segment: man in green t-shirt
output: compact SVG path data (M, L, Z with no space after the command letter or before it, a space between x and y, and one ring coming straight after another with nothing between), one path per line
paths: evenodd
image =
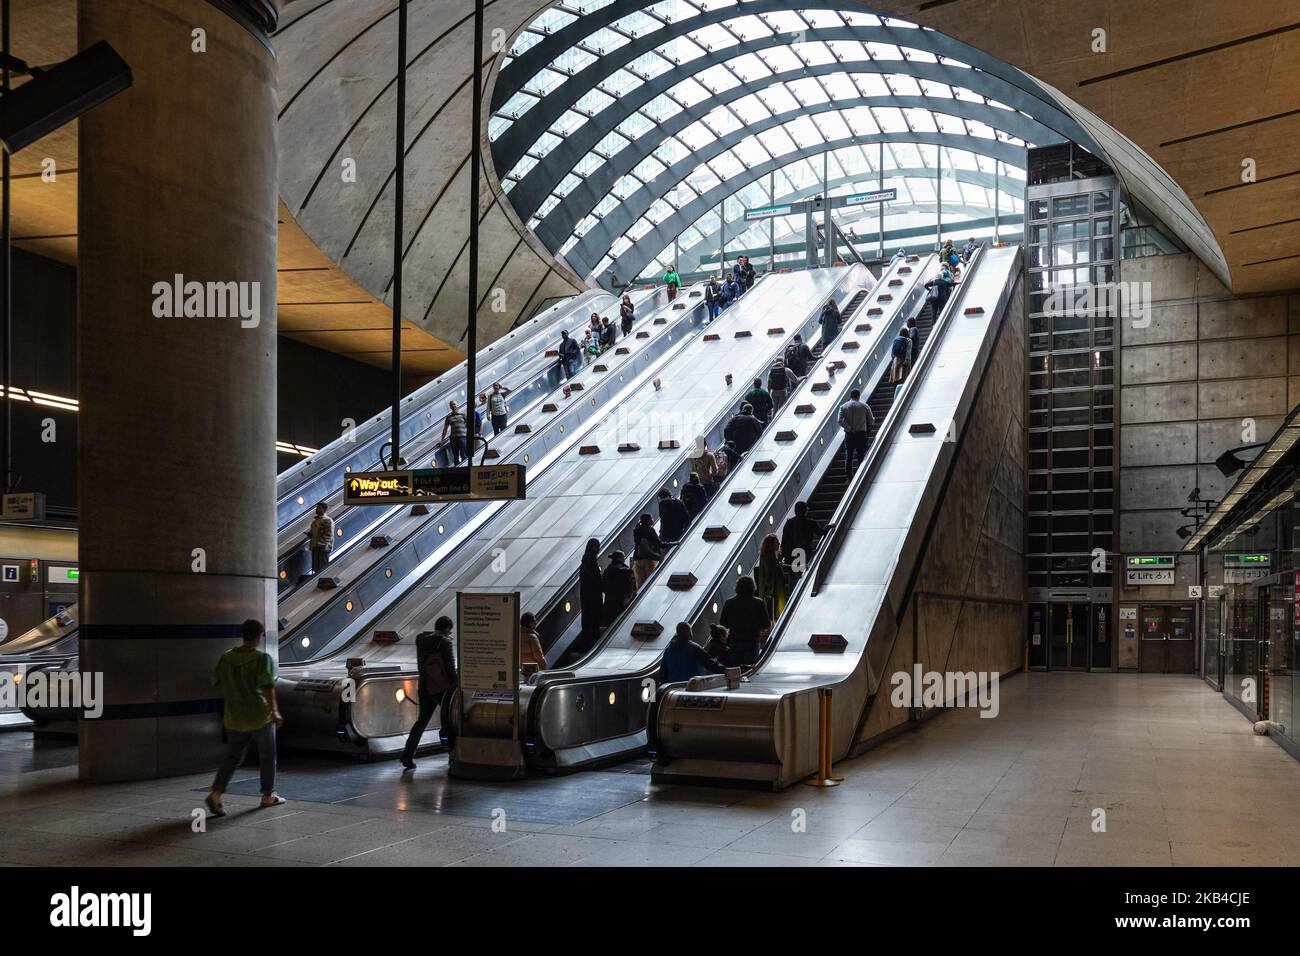
M215 668L214 685L219 687L224 700L223 721L227 743L227 752L217 772L211 791L205 800L210 816L225 816L221 798L235 770L242 762L250 744L256 744L260 768L262 807L281 805L287 802L275 792L276 754L276 730L283 722L277 706L275 690L275 664L270 655L260 650L258 646L264 635L264 627L260 621L249 619L242 624L242 645L225 652Z

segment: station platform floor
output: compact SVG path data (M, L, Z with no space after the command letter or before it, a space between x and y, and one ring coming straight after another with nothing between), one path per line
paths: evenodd
M76 783L76 745L36 740L26 731L0 732L0 862L9 865L163 866L652 865L689 866L1020 865L1256 866L1300 863L1300 764L1273 741L1253 734L1250 724L1218 694L1193 677L1032 672L1002 681L1000 716L982 720L975 710L950 710L838 767L845 783L827 791L799 785L779 793L725 788L652 785L646 760L564 777L491 785L448 779L446 757L424 757L415 773L403 775L397 762L358 764L285 755L280 764L279 791L290 802L281 808L258 810L256 768L242 768L225 800L228 817L207 821L206 832L193 833L191 823L211 778L206 774L128 784L85 786ZM1105 832L1095 832L1096 810L1104 810Z

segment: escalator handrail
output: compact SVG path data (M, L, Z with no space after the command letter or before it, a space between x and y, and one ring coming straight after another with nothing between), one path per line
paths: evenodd
M882 462L884 452L903 418L916 384L928 369L935 348L934 343L942 339L943 334L959 307L963 307L971 284L970 280L984 257L985 246L981 246L967 263L959 290L951 296L933 326L903 385L903 390L892 402L890 409L877 431L864 463L858 468L831 520L832 527L805 576L809 581L810 593L815 596L819 591L841 547L849 525L844 519L847 512L856 512L862 496Z
M829 522L829 529L809 566L791 591L782 614L773 624L761 653L748 674L754 674L762 669L779 644L784 629L792 618L791 611L803 599L817 594L838 552L847 529L846 514L859 506L861 496L881 462L882 450L889 444L881 438L890 437L903 417L902 409L907 407L915 382L919 381L928 367L935 350L933 343L939 341L958 305L964 302L970 279L982 258L985 246L981 246L966 265L960 291L951 296L932 327L903 385L903 390L892 403L890 409L874 436L865 461L858 467Z
M653 582L657 579L667 563L666 559L671 549L681 543L679 539L666 549L657 566L637 589L632 603L621 610L614 620L606 626L603 633L594 645L580 659L565 666L564 670L576 670L584 665L593 657L603 649L606 643L606 636L612 634L636 608L638 598L647 591ZM572 588L573 581L575 576L571 576L565 586L557 590L557 595L545 604L538 618L543 618L554 610L562 595ZM737 474L748 457L747 452L738 464L729 470L718 485L717 489L709 500L711 502L723 493L724 487L733 475ZM786 400L786 404L792 403L796 395L813 379L813 370L810 366L808 374L803 377L795 388L791 390ZM659 492L656 488L648 502L643 501L640 510L643 514L646 508L653 504ZM848 323L845 322L836 337L836 341L845 333ZM710 431L723 416L731 413L729 405L728 411L724 411L715 421ZM687 525L687 531L695 527L699 516ZM759 281L774 273L765 273L755 282L756 287ZM574 682L587 680L589 678L573 677ZM848 297L850 302L858 290L854 290ZM767 425L764 425L763 435L767 435ZM602 553L608 545L602 542ZM754 521L762 520L760 515L754 519ZM569 681L556 681L557 685ZM618 540L616 535L613 540ZM706 511L708 506L706 502Z
M604 634L612 634L636 608L638 599L666 570L668 551L666 550L663 558L638 589L633 602L622 610L606 629L600 640L580 659L567 666L565 670L576 670L583 666L605 646ZM803 389L811 387L816 365L821 363L822 359L816 356L807 373L787 396L785 405L793 405ZM705 509L722 494L728 481L741 470L741 466L750 458L747 452L738 464L725 475L713 495L706 504ZM861 292L865 293L859 305L867 299L876 288L886 289L884 282L892 267L892 262L873 288L853 290L847 298L846 306ZM748 541L755 527L762 523L763 516L760 511L754 515L740 533L739 541ZM844 317L841 327L835 338L822 352L822 356L848 333L850 319L856 315L856 311ZM773 420L764 425L763 436L768 435L768 428L774 421L777 412L775 408L772 413ZM696 525L699 515L687 525L687 532ZM681 541L672 543L675 548ZM658 668L657 662L652 669ZM574 680L584 679L575 677Z

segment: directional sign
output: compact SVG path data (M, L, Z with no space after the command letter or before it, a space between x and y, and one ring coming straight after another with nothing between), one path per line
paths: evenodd
M525 465L520 464L501 464L455 468L415 469L399 471L355 473L346 476L344 482L344 497L346 505L388 505L432 501L521 499L526 497Z
M832 199L832 206L848 207L880 202L894 201L898 195L895 188L864 192L842 197L836 197Z
M746 221L752 221L788 215L801 210L796 210L793 204L785 204L753 209L746 209L744 217ZM803 206L803 203L797 205Z
M1126 564L1128 568L1151 568L1174 569L1176 561L1174 555L1144 555L1142 556L1126 556Z

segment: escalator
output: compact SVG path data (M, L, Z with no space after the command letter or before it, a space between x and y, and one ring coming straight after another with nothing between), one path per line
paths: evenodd
M889 360L890 326L919 310L922 293L917 273L904 264L910 274L887 273L880 286L856 291L846 304L843 331L777 413L757 445L728 476L703 511L643 587L634 604L604 632L598 645L576 667L539 673L522 689L521 712L526 715L521 735L528 765L554 773L623 758L645 747L646 700L652 695L659 659L680 620L690 623L697 642L703 643L723 601L731 595L735 577L754 565L762 537L780 530L781 522L823 469L839 434L838 409L851 391L881 372ZM502 725L493 705L475 705L468 720L481 731ZM875 297L867 313L874 321L859 321L856 311Z
M649 716L655 780L683 782L723 779L783 789L818 768L818 691L831 690L832 758L839 760L858 744L872 702L886 679L907 605L978 404L986 376L994 366L1018 374L1009 343L998 352L1004 320L1018 307L1019 247L980 249L923 345L908 378L880 423L865 462L852 476L831 519L833 527L800 580L755 669L741 682L707 676L665 689L652 704ZM828 483L823 505L834 499L834 479L822 476ZM969 488L953 488L959 498L969 496ZM990 454L978 447L970 455Z
M320 577L335 579L344 566L370 566L396 547L412 523L399 531L383 526L383 521L406 509L343 509L339 507L344 470L383 467L377 455L389 434L387 410L278 477L279 517L290 516L280 531L280 602L279 631L295 629L301 609L319 610L335 595L345 604L353 600L342 592L291 587L296 575L289 570L305 561L302 530L311 518L301 512L323 497L333 506L338 535L329 570ZM581 328L591 311L617 309L617 300L604 292L588 292L557 304L479 353L481 387L498 380L513 386L512 418L516 423L535 413L552 394L545 383L559 379L555 356L546 354L562 328ZM77 605L0 645L0 672L21 676L31 669L68 670L77 667ZM637 348L619 342L618 355L602 357L611 369L642 361L642 354L655 351L666 327L678 332L702 313L702 291L695 290L667 309L653 307L668 302L663 288L638 290L630 295L640 317L634 326ZM442 416L434 417L431 410L465 391L461 365L403 399L403 421L404 455L429 455ZM497 442L496 458L529 440L531 430L516 430ZM348 547L363 539L370 542L371 548ZM571 420L576 416L561 414L558 418ZM37 713L42 721L52 715ZM320 494L330 480L328 493Z
M285 740L290 743L289 723L295 727L294 746L362 755L388 754L399 748L415 713L414 637L441 615L453 616L456 591L520 592L523 610L550 609L541 615L544 634L562 633L579 615L575 573L587 538L598 538L604 552L628 548L632 525L662 487L679 486L689 472L688 455L698 434L716 440L737 397L738 384L760 375L796 334L809 334L828 293L844 298L870 278L865 269L855 267L765 277L710 325L645 373L617 406L607 405L605 418L569 435L554 464L530 484L526 501L487 503L484 520L465 537L444 567L428 569L423 580L364 629L358 628L312 661L282 667L282 700L287 702ZM806 303L795 310L796 320L791 323L791 301ZM437 743L436 730L429 730L425 744Z

